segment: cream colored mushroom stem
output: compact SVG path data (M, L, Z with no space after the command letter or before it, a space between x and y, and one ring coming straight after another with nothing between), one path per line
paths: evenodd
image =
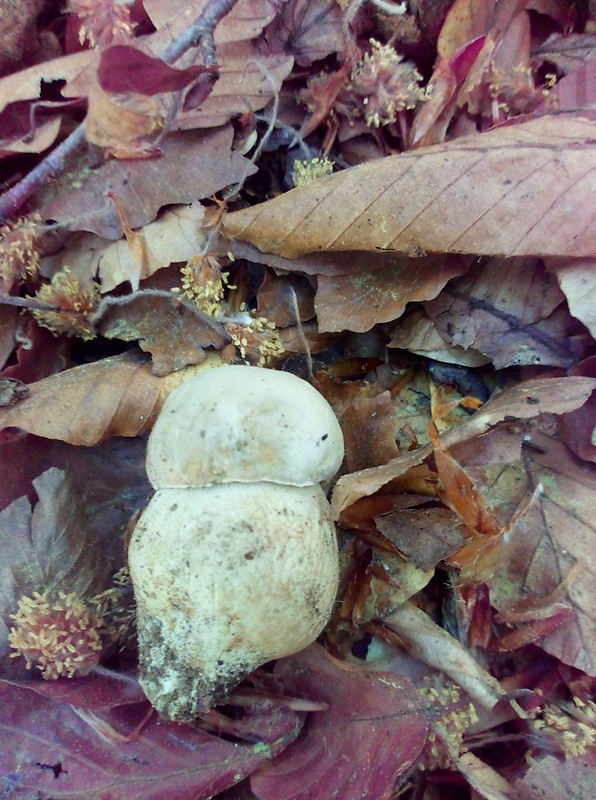
M342 432L329 405L310 385L290 374L243 366L224 366L183 383L168 399L149 439L146 470L156 490L132 537L128 555L138 608L138 628L142 687L153 705L167 720L192 720L222 699L249 672L268 661L297 652L315 640L329 619L337 590L338 566L336 535L320 481L333 477L343 458Z

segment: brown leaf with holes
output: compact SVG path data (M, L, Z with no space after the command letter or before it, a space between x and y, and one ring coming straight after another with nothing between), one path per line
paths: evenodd
M411 255L430 252L452 252L507 256L538 255L592 255L596 249L591 172L596 162L593 124L586 119L562 116L537 119L439 145L372 161L294 189L273 200L227 215L224 227L227 235L255 244L260 250L291 258L311 252L333 250L394 250Z
M152 353L153 359L153 374L161 377L187 366L201 363L205 358L205 348L212 347L222 349L229 340L224 328L191 304L184 303L170 293L148 290L121 298L107 298L102 304L96 326L98 333L108 338L115 338L127 341L139 341L139 345L143 351Z

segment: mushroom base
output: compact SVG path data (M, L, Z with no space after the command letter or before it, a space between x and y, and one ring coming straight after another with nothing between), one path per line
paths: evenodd
M266 662L299 651L315 640L331 616L338 585L338 562L336 537L326 498L319 486L295 487L260 482L247 484L234 483L201 488L159 489L137 525L130 544L129 561L138 609L138 628L142 687L159 714L170 720L192 720L223 698L246 674Z

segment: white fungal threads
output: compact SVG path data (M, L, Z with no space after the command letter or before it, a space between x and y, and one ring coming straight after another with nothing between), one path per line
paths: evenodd
M343 459L343 440L339 425L328 403L310 385L291 374L245 366L221 366L180 385L168 399L150 437L146 469L156 492L133 534L128 555L138 608L138 628L143 689L157 710L169 720L191 720L223 698L247 673L270 660L295 653L314 641L329 619L337 590L338 563L335 531L320 482L333 477Z

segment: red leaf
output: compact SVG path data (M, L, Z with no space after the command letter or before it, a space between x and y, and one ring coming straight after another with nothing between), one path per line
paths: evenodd
M192 66L183 70L172 68L160 59L149 55L134 47L123 45L115 45L102 52L97 72L98 83L104 91L117 94L126 93L137 93L147 96L152 96L159 93L180 91L196 79L202 72L214 70L203 66Z
M390 673L367 670L337 661L319 647L313 646L293 657L278 661L276 673L283 682L284 692L329 703L329 710L314 713L301 736L289 751L253 776L250 784L260 800L324 800L337 796L343 800L374 800L389 797L398 778L406 772L418 757L425 742L428 724L413 701L414 689L407 678Z
M42 698L35 692L3 682L0 686L0 736L11 745L0 750L0 786L6 795L25 797L51 797L55 800L133 800L206 800L250 774L255 768L287 746L294 738L298 729L296 713L269 705L256 714L256 724L261 728L259 717L270 721L268 736L254 745L229 742L187 725L162 722L154 714L136 736L131 736L148 711L147 703L123 706L99 713L77 709L68 703Z

